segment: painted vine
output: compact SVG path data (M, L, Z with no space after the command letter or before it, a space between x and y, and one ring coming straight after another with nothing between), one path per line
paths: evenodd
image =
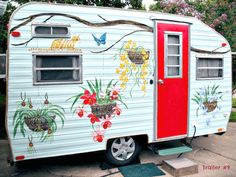
M136 21L128 20L108 20L103 17L100 15L97 16L102 19L105 22L95 22L97 23L90 22L82 18L70 14L58 13L41 13L37 14L31 15L25 18L15 19L19 21L25 20L22 22L10 29L10 33L19 28L29 23L35 19L35 18L43 16L49 16L42 22L46 23L49 20L53 18L55 16L61 16L73 19L78 22L90 27L103 27L121 25L128 25L135 26L143 30L136 30L127 34L123 36L117 41L106 49L105 50L97 51L92 51L90 52L97 53L101 53L106 51L112 48L113 47L124 38L134 33L139 32L149 32L153 33L153 27L151 27L147 25ZM228 52L231 50L229 50L222 52L218 52L214 51L214 48L212 51L194 48L195 47L191 47L191 51L198 52L198 53L215 54L223 54ZM35 37L31 37L30 39L24 42L16 44L10 44L16 46L22 45L26 45Z

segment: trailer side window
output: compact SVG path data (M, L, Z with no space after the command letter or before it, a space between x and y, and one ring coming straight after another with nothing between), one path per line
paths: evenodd
M68 25L49 24L33 24L32 26L33 32L33 36L36 37L70 37L70 26Z
M51 84L70 83L82 83L82 56L80 55L35 55L34 58L34 84Z
M223 58L197 58L197 79L212 79L223 78Z
M165 78L174 78L181 77L182 73L182 33L174 33L166 32L165 35L165 46L166 44L165 51Z

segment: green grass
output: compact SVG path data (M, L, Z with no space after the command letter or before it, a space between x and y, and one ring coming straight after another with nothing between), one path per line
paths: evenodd
M236 108L236 98L233 98L232 101L232 107L235 108Z
M230 118L230 122L236 122L236 112L231 112Z

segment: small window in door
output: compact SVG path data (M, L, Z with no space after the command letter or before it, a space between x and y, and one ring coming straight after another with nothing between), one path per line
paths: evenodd
M181 77L182 75L182 33L170 33L166 32L165 35L165 78L172 78Z
M39 85L57 84L66 83L82 83L82 55L35 55L34 58L34 84Z
M223 77L223 58L204 58L199 57L198 59L197 57L197 79L222 79Z

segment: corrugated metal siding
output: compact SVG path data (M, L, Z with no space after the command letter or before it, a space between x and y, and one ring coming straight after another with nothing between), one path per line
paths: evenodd
M48 48L51 43L52 39L45 39L35 38L25 46L24 45L16 47L9 45L9 81L8 90L9 94L8 103L8 128L14 156L25 155L27 159L45 157L102 150L106 148L106 141L99 143L94 142L92 138L92 130L88 118L79 118L70 111L71 101L65 101L70 97L81 91L78 84L55 85L39 86L33 86L32 65L32 53L28 51L31 48ZM135 33L125 38L111 49L109 51L99 54L94 54L90 52L104 49L114 43L124 35L140 28L128 25L120 25L108 27L96 28L88 27L74 20L63 17L54 17L47 22L52 23L60 23L71 24L71 31L72 35L80 35L81 40L77 43L76 47L82 50L83 56L83 78L84 82L83 86L87 87L86 80L94 80L95 78L101 78L105 85L112 79L118 80L118 75L114 72L119 65L119 61L114 59L114 55L117 54L124 41L131 39L135 41L140 45L151 51L150 64L153 74L154 64L154 43L153 34L147 32ZM34 103L39 104L43 101L45 92L48 93L50 101L61 106L65 109L65 113L66 119L63 129L58 122L58 129L54 136L54 142L40 142L38 137L34 135L34 145L37 152L31 154L27 152L28 139L23 137L19 132L15 138L13 138L13 116L17 108L16 102L20 99L20 92L26 92L31 98ZM145 97L138 87L134 87L132 99L127 90L123 93L126 98L124 101L128 106L128 110L122 105L122 114L112 120L112 126L105 134L106 139L117 137L142 134L148 135L150 143L154 139L153 132L153 94L154 90L153 85L147 84L147 93ZM32 4L25 6L15 13L11 22L10 26L13 27L21 22L14 19L23 18L32 14L47 12L56 12L70 14L78 16L91 22L104 22L97 14L108 20L126 19L140 22L148 25L152 27L153 23L148 17L156 14L105 9L68 6L41 4ZM224 79L213 81L195 81L196 60L195 55L192 51L191 56L191 66L190 97L192 98L194 91L206 83L213 83L221 84L224 95L222 105L227 105L222 108L223 113L229 113L231 104L231 61L230 54L226 55L224 61ZM191 27L191 46L207 49L211 50L218 47L224 39L204 25L193 18L178 17L179 19L194 23ZM193 133L192 123L195 119L198 123L197 128L197 134L203 134L214 133L220 127L226 128L228 117L224 118L219 114L212 122L211 126L206 129L204 119L195 115L196 106L194 102L190 101L189 136ZM18 30L22 33L21 38L14 38L10 36L10 43L19 43L28 40L31 36L31 22ZM98 47L92 38L91 33L98 35L102 34L107 31L107 45ZM159 18L176 19L175 15L157 14ZM39 23L48 17L39 17L32 22ZM153 79L152 73L147 79ZM29 129L27 133L32 133ZM133 83L129 82L130 86Z
M190 98L189 121L189 137L193 136L194 130L193 125L196 124L196 136L201 135L214 133L218 132L218 129L223 129L221 130L226 131L229 118L231 112L232 102L232 70L231 52L221 55L223 58L223 79L209 80L196 80L196 70L197 56L198 56L195 52L191 52L191 61L190 66L191 64L190 81L191 79L190 86ZM194 24L191 27L191 46L211 51L221 46L221 44L226 42L227 46L222 48L216 51L225 51L230 50L230 47L226 40L216 32L212 30L207 26L203 24L199 29L199 25ZM218 91L222 92L223 94L222 100L217 101L220 108L212 112L204 114L203 112L199 111L199 116L196 115L197 105L192 99L194 95L201 87L208 86L212 87L214 84L219 86ZM210 120L209 125L206 123L209 118Z

